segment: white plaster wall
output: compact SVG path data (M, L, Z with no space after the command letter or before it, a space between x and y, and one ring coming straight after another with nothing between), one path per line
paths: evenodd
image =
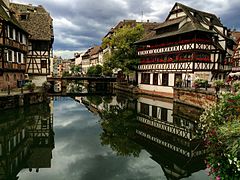
M215 28L216 28L221 32L224 34L223 29L223 27L217 26L215 24Z
M139 84L139 88L143 90L153 91L158 92L173 93L173 88L171 87L163 86L149 85L143 84Z
M226 42L224 41L219 41L219 43L224 50L225 48L225 46Z
M167 116L167 118L168 122L173 123L173 115L172 117L173 111L172 110L168 110L167 113L168 118Z
M170 86L174 86L174 73L169 73L169 83L168 81L169 85Z
M167 109L171 109L172 111L173 107L173 103L163 101L149 98L143 97L139 97L138 100L139 104L141 101L141 103L144 103L155 106L162 107ZM139 105L139 109L140 109L140 105Z
M30 76L30 78L29 76L30 80L33 80L31 81L37 85L35 86L42 86L42 83L46 81L47 81L47 77L45 76Z
M138 84L141 84L141 74L142 73L138 72Z

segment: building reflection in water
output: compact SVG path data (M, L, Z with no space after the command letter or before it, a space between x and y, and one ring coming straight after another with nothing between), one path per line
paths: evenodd
M104 145L110 145L110 147L120 155L134 156L138 156L142 149L144 149L150 154L152 159L160 165L167 179L179 179L191 176L192 174L206 168L204 162L206 151L203 142L204 141L197 136L198 119L203 110L173 102L172 100L160 98L153 98L149 96L142 96L135 99L128 99L127 96L117 96L117 105L114 100L107 106L101 106L108 111L104 111L100 108L102 120L101 124L103 131L101 135L101 143Z
M49 105L44 103L45 104L32 105L31 107L18 109L5 110L5 111L1 113L0 124L0 179L18 179L17 174L23 169L29 169L31 172L34 168L34 171L38 172L40 168L51 168L52 151L54 147L54 137L53 126L52 109Z
M199 117L202 111L193 107L187 106L182 104L174 103L169 100L157 99L153 99L146 97L139 97L137 103L137 119L139 123L136 130L137 137L136 138L137 142L146 150L151 154L151 158L159 164L164 172L166 177L169 179L179 179L190 176L191 174L200 170L205 169L204 158L206 152L203 145L203 141L197 137L196 133L197 123Z

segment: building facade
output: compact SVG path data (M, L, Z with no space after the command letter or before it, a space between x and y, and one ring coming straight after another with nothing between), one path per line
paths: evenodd
M233 73L238 72L240 72L240 32L232 32L232 35L236 42L237 43L234 49L234 52L232 58L232 71Z
M0 51L0 89L4 90L10 88L15 88L19 86L19 82L24 79L26 63L27 48L28 34L18 22L14 16L14 13L10 10L9 5L9 1L4 1L0 0L0 46L1 44Z
M15 15L18 21L30 35L29 37L28 50L26 68L26 72L29 76L29 77L37 86L41 86L42 82L46 81L46 77L50 74L50 61L52 58L52 46L54 38L53 31L52 19L49 13L45 9L45 8L40 5L38 6L18 4L14 3L10 3L10 7L15 13Z
M140 89L144 91L154 91L172 94L177 79L184 81L182 82L192 81L198 78L204 79L210 82L215 79L225 79L226 74L231 71L231 67L230 63L233 50L234 41L230 37L229 30L223 26L219 19L213 14L204 12L191 8L179 3L176 3L171 10L165 21L157 27L150 33L140 41L136 42L138 46L138 54L141 60L140 64L138 66L138 84ZM187 85L192 87L192 83Z

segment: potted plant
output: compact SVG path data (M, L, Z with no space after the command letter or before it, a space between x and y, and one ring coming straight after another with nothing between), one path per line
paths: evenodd
M222 80L214 80L213 82L213 86L215 89L216 93L219 92L220 88L224 86L224 81Z
M181 87L182 85L182 81L183 83L182 79L178 78L176 80L176 85L177 87Z
M28 90L30 91L28 92L34 92L34 90L36 87L35 83L30 82L26 82L28 83L25 83L24 87Z
M235 81L233 84L233 91L236 92L240 89L240 81Z

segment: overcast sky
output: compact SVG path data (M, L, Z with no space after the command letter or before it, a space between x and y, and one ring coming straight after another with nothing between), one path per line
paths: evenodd
M116 25L120 21L124 19L135 19L138 21L145 21L149 20L155 22L163 22L176 1L170 0L13 0L10 2L26 3L24 4L43 5L48 10L53 18L54 32L55 39L54 44L54 51L55 55L65 58L72 58L74 52L81 52L94 45L99 45L103 36L108 32L110 28ZM240 5L239 0L179 0L179 2L196 9L213 13L220 17L223 24L229 28L240 30Z

